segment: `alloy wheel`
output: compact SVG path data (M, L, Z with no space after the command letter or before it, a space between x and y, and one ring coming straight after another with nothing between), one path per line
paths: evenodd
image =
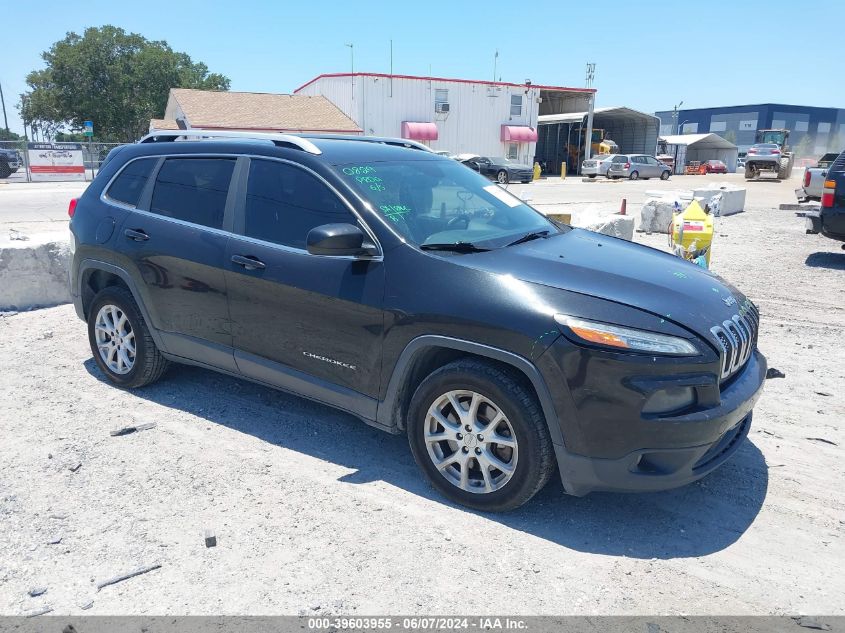
M453 485L468 492L482 494L499 490L510 481L516 470L518 455L518 444L513 428L501 408L488 398L476 392L467 390L455 390L443 394L435 400L427 411L424 432L424 439L428 455L438 472Z
M129 373L135 365L136 355L135 334L131 324L126 315L121 308L111 304L105 304L98 312L94 326L96 345L101 358L110 371L121 375Z

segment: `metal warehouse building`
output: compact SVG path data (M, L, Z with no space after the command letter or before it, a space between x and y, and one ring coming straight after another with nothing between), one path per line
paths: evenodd
M569 173L579 173L585 149L588 112L580 112L556 114L543 114L538 117L538 134L537 157L545 167L546 172L560 174L563 161L567 162ZM656 151L660 121L656 116L623 107L594 108L593 127L594 141L600 136L613 141L619 146L619 153L633 153L654 155Z
M758 104L698 109L678 110L676 119L674 111L664 111L655 113L661 120L661 135L716 133L738 146L739 153L745 153L750 145L755 142L755 132L759 129L790 129L789 143L799 158L806 157L817 157L824 153L845 150L845 109L773 104Z
M297 95L323 95L359 125L366 135L401 137L424 142L435 150L493 156L504 156L531 164L535 157L538 118L542 115L585 111L595 90L590 88L574 88L533 84L529 80L522 84L447 78L369 73L341 73L320 75L294 91Z

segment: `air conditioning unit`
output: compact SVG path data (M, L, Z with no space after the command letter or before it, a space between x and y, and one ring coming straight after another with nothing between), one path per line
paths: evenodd
M435 104L435 113L449 113L450 109L450 104L447 102L439 102Z

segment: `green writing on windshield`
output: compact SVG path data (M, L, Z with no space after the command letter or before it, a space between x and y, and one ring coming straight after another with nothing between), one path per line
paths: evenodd
M386 204L378 207L387 218L394 222L398 222L406 215L411 212L410 208L404 205L396 204L392 205Z
M385 191L386 189L381 178L373 175L377 170L371 166L348 166L341 169L346 176L355 176L356 181L362 185L366 186L370 190L378 192Z
M346 175L356 176L359 175L365 175L373 173L376 171L374 167L370 166L347 166L342 169L342 172Z

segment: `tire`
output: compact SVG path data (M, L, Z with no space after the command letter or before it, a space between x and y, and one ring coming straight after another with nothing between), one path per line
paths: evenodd
M94 298L88 314L88 337L94 359L100 369L111 382L123 388L137 388L153 383L161 377L169 366L169 362L161 355L150 334L149 329L131 293L123 287L109 286L100 291ZM125 317L125 324L119 328L120 336L108 333L109 324L122 323L121 315ZM133 359L129 340L134 340L135 351ZM100 323L101 313L104 319ZM111 332L117 331L112 327Z
M499 170L496 175L496 181L500 184L509 184L509 173L505 170Z
M8 178L13 172L7 163L3 162L0 165L0 178Z
M418 465L433 486L452 501L478 510L496 512L512 510L524 504L546 484L555 468L554 452L544 417L536 397L517 374L477 359L461 359L438 369L422 381L413 396L408 411L407 428L411 450ZM449 439L427 442L425 434L433 429ZM504 416L492 432L489 428L490 418L495 418L498 412ZM489 441L493 432L504 441L513 442L513 447ZM475 418L469 419L471 402L477 402ZM498 470L496 463L502 466L513 465L513 469ZM463 416L457 415L453 401L457 402ZM439 469L434 460L449 462ZM436 415L450 425L439 424ZM466 432L468 422L473 427L471 432Z
M781 158L780 160L777 177L781 180L786 180L789 176L789 172L790 162L788 158Z
M660 179L666 181L664 180L668 180L670 176L670 171L666 170L664 170L661 174Z
M756 169L752 166L746 165L745 168L745 179L747 180L751 180L755 178L757 174Z
M589 173L588 178L592 179L596 177L596 174L590 174Z
M629 178L631 180L637 180L639 177L639 175L637 171L632 171L631 173L630 171Z

